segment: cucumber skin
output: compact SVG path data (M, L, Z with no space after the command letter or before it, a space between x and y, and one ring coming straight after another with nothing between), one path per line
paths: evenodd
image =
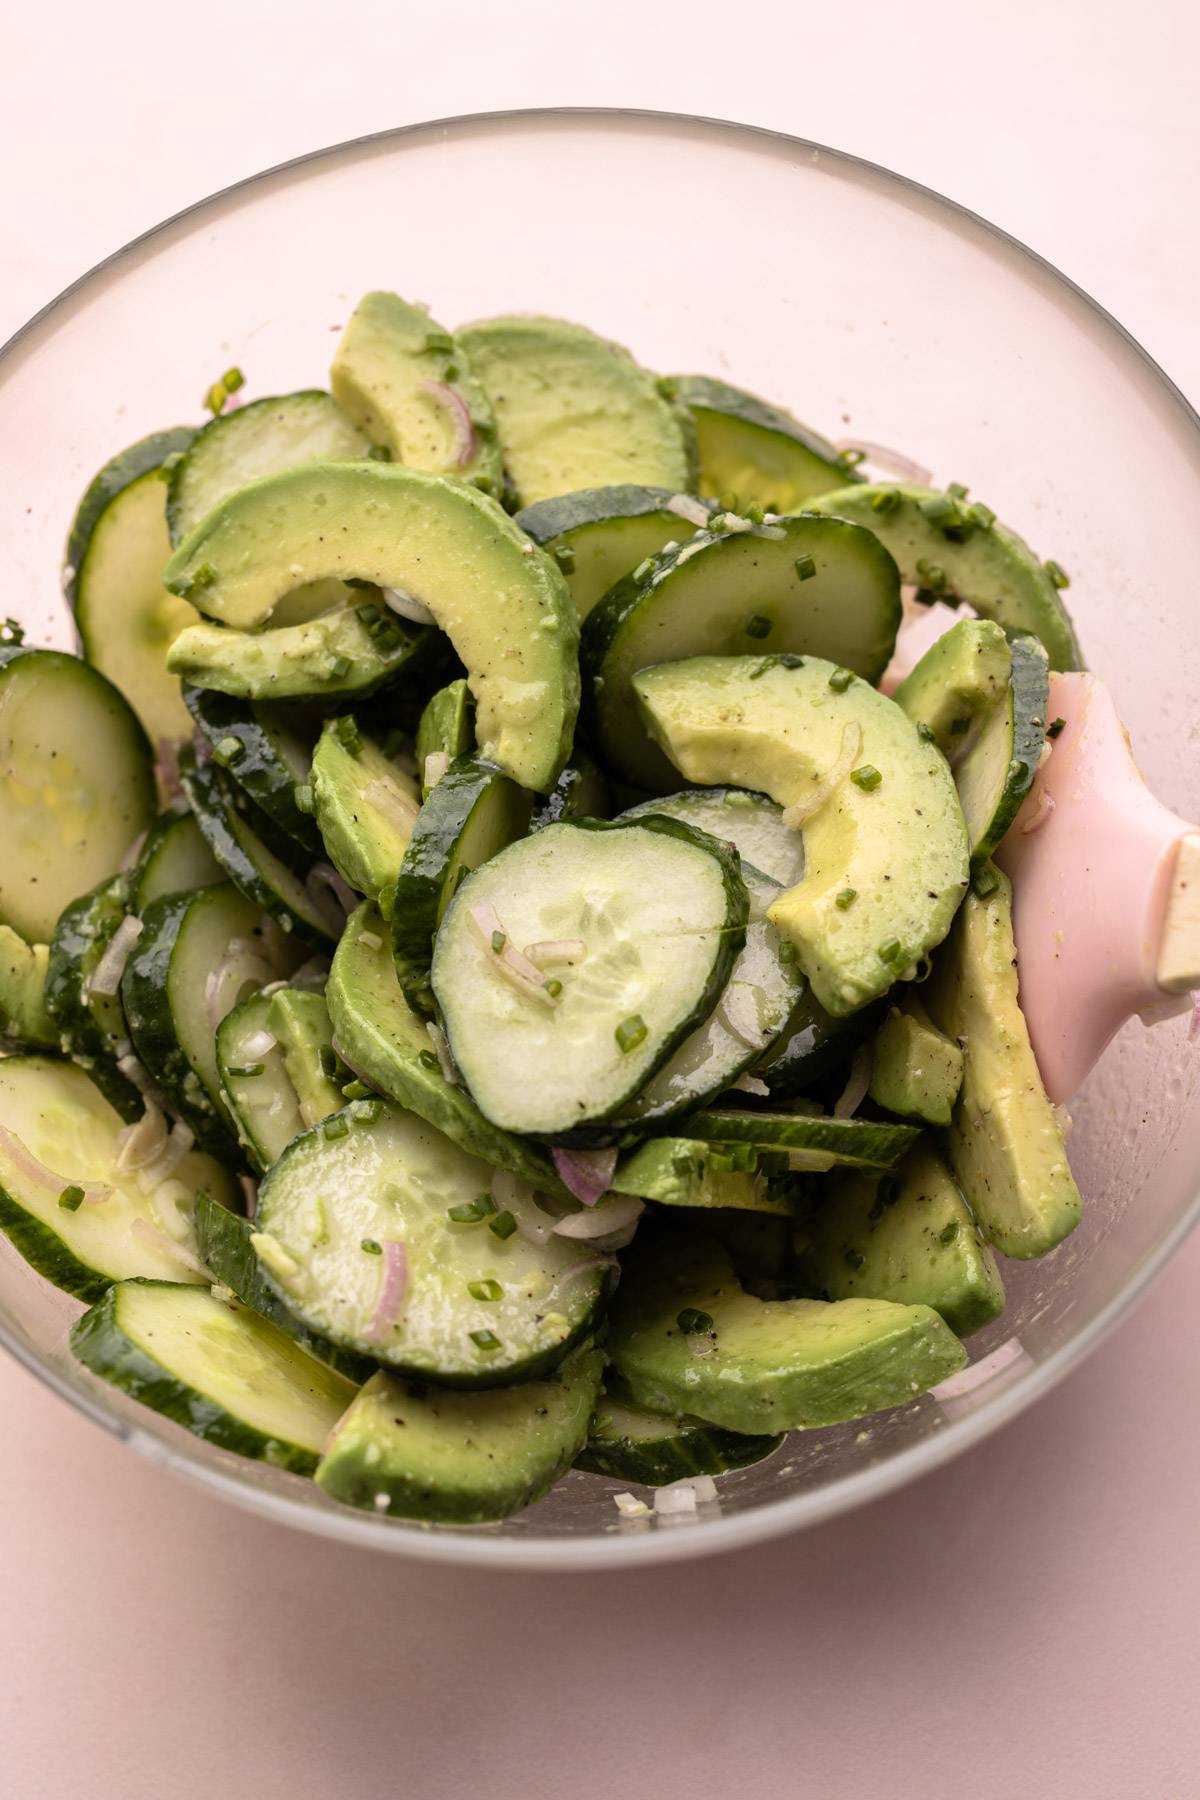
M119 874L71 903L60 916L50 947L44 995L46 1009L59 1029L61 1050L88 1073L104 1096L127 1122L136 1122L146 1106L141 1091L118 1070L113 1046L84 999L81 961L89 949L107 944L131 905L133 882L129 874ZM107 899L118 909L110 919L103 919L101 908ZM89 921L95 921L95 929L87 929Z
M530 825L530 835L552 823L577 822L582 817L607 817L611 808L611 798L607 779L600 767L582 746L576 746L568 763L549 794L537 797Z
M971 853L972 876L986 864L1016 818L1036 774L1048 724L1049 670L1047 650L1033 633L1010 629L1005 632L1010 644L1013 721L1014 725L1013 754L1003 792L988 827Z
M206 1193L199 1192L196 1199L195 1221L199 1254L218 1281L224 1284L247 1306L294 1339L311 1356L361 1386L380 1366L374 1359L345 1350L312 1332L295 1316L263 1278L259 1262L250 1240L252 1228L249 1220L230 1211Z
M243 753L228 770L233 780L281 832L318 858L324 856L324 846L313 817L301 812L295 803L295 783L270 744L269 738L253 715L250 702L184 683L182 689L182 700L209 744L214 747L224 737L235 737L243 746ZM282 860L288 861L288 852L263 838Z
M882 1020L890 1001L886 995L853 1013L837 1019L826 1013L809 989L800 1001L787 1028L763 1054L762 1060L754 1064L750 1073L768 1086L770 1093L765 1106L801 1093L807 1086L830 1071L847 1063L855 1050L872 1035ZM755 1105L752 1095L738 1104Z
M91 1305L103 1299L118 1277L105 1275L80 1261L50 1229L30 1214L0 1185L0 1230L30 1267L57 1288Z
M624 483L598 488L578 490L574 493L547 498L522 509L514 516L514 523L542 547L564 532L591 524L602 524L613 518L631 518L667 509L668 502L677 497L675 490ZM689 522L680 517L680 530L685 529Z
M824 1154L845 1155L858 1135L883 1147L885 1152L879 1159L860 1157L862 1163L885 1173L896 1167L920 1135L922 1127L893 1123L790 1115L786 1116L714 1109L703 1109L688 1116L686 1124L689 1135L708 1142L746 1143L763 1148L787 1147Z
M773 1453L784 1442L784 1434L749 1436L697 1421L681 1421L678 1435L649 1443L626 1438L596 1440L589 1436L588 1443L575 1460L574 1467L616 1480L657 1487L694 1476L713 1475L750 1466ZM615 1392L620 1383L614 1385L611 1370L606 1373L606 1382Z
M116 1318L117 1290L116 1284L71 1328L70 1342L73 1355L95 1374L133 1399L220 1448L302 1476L312 1476L320 1458L298 1446L284 1444L235 1419L218 1404L169 1373L126 1336ZM134 1278L139 1286L174 1288L177 1284Z
M64 564L71 572L64 582L64 590L68 603L74 612L78 576L95 527L109 503L134 481L153 469L161 467L167 456L188 450L199 428L175 427L151 434L121 452L104 465L85 491L71 525L64 553Z

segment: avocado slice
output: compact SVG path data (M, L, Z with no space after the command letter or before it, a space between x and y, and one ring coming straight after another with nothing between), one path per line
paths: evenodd
M575 324L552 318L525 316L490 319L461 328L456 336L495 408L505 468L520 507L579 490L633 484L694 493L697 469L694 431L689 414L622 348Z
M585 1349L564 1366L555 1379L490 1391L453 1392L379 1373L366 1384L332 1432L314 1479L333 1499L365 1509L451 1524L481 1523L506 1517L541 1498L570 1466L585 1443L603 1369L603 1353Z
M312 759L311 782L314 811L330 861L350 887L376 901L392 885L421 808L418 788L374 742L358 732L349 714L326 722Z
M60 1049L59 1027L45 1010L44 993L50 947L45 944L29 944L6 924L0 924L0 1030L9 1041L5 1048L11 1048L12 1039L35 1048Z
M691 538L708 512L705 503L688 496L673 495L669 490L625 484L565 494L527 507L515 515L515 523L553 556L563 571L582 621L609 589L649 557Z
M238 631L206 620L184 627L171 644L166 661L167 671L200 688L254 701L301 699L335 699L368 695L403 670L426 660L435 634L420 625L405 626L382 617L377 606L343 607L315 619L261 631Z
M873 1064L869 1095L877 1104L902 1117L920 1119L929 1124L947 1125L962 1083L963 1054L958 1044L936 1029L917 996L910 992L891 1010L876 1035L873 1048Z
M546 791L569 755L579 698L578 631L571 595L556 565L514 526L499 506L476 489L452 477L375 463L314 462L253 483L231 496L192 532L167 563L166 585L224 625L252 632L267 621L278 599L297 585L332 575L375 583L418 599L450 638L465 665L477 705L476 729L481 752L528 789Z
M739 388L713 378L695 375L674 377L681 402L688 407L696 428L700 460L700 492L714 497L731 491L741 506L753 502L780 515L793 512L811 496L827 492L831 481L839 486L850 478L849 468L831 443L780 409Z
M390 292L374 291L363 297L346 327L331 368L332 393L346 414L397 463L437 473L451 473L498 497L502 488L502 469L494 415L484 389L469 366L464 349L424 311Z
M891 696L916 725L923 727L949 762L963 751L972 723L998 705L1011 676L1011 653L1003 628L990 619L962 619L937 639Z
M442 752L452 760L468 754L475 748L474 711L475 704L466 680L461 677L437 691L428 702L421 715L416 736L416 756L419 772L423 775L426 759L431 754Z
M835 1017L854 1012L881 994L919 958L943 940L967 885L967 830L949 766L896 705L864 681L816 657L698 657L642 670L632 680L638 710L649 732L687 779L705 784L731 783L763 791L787 808L820 794L825 777L837 778L825 801L802 822L805 877L770 906L768 917L797 948L797 957L819 1003Z
M733 1159L715 1144L692 1138L676 1136L650 1138L620 1158L611 1182L613 1192L630 1194L672 1207L683 1206L710 1209L733 1209L787 1215L792 1211L786 1200L770 1197L764 1183L757 1182L753 1168L739 1170L729 1166ZM745 1160L755 1162L753 1155Z
M1063 1128L1045 1093L1018 1000L1018 974L1011 913L1011 887L1007 878L990 863L976 878L924 991L930 1016L939 1029L962 1045L964 1056L963 1084L944 1140L950 1164L987 1241L1010 1257L1029 1258L1045 1255L1073 1231L1080 1219L1081 1199L1067 1162Z
M623 1259L621 1284L610 1310L608 1352L625 1398L659 1412L686 1412L728 1429L749 1434L831 1425L904 1403L957 1371L967 1360L961 1345L933 1309L871 1300L761 1300L743 1291L726 1249L706 1234L662 1226L644 1227Z
M1019 536L998 522L986 507L968 505L961 493L897 483L847 486L808 500L809 510L857 522L870 528L896 559L903 582L918 584L932 597L967 602L977 614L1002 626L1030 631L1040 638L1048 652L1051 670L1072 670L1084 667L1074 630L1051 574Z
M794 1236L803 1278L831 1301L865 1298L932 1307L958 1337L967 1337L1001 1315L1006 1300L996 1263L946 1165L926 1142L916 1145L895 1176L878 1178L858 1173L830 1177L811 1216L797 1225Z

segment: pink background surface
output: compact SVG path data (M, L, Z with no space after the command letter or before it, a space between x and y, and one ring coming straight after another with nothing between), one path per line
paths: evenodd
M974 1452L902 1493L816 1531L717 1559L605 1576L493 1576L372 1557L258 1522L141 1463L0 1359L0 1787L7 1799L190 1800L324 1796L588 1800L628 1790L656 1799L807 1795L1170 1800L1200 1794L1195 1672L1199 1642L1200 1242L1192 1242L1128 1323L1051 1396ZM864 0L850 21L803 3L760 0L751 17L714 5L612 3L581 14L536 0L442 9L360 0L348 16L311 4L208 2L203 15L127 0L112 14L59 5L6 20L0 103L0 339L102 254L180 206L259 167L366 130L479 108L561 103L659 106L769 124L861 153L949 193L1027 240L1111 308L1193 397L1200 395L1197 57L1200 29L1190 3L990 5L975 1L941 20Z

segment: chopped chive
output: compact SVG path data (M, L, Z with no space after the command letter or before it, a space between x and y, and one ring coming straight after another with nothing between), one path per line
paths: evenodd
M956 500L950 494L942 494L918 501L918 507L925 519L932 525L940 527L957 522L959 510Z
M662 376L657 378L655 384L656 390L661 397L668 400L674 399L679 393L679 384L677 378L670 376Z
M388 446L378 444L371 447L367 454L367 459L382 463L390 463L392 459L390 450Z
M178 450L167 455L160 466L159 472L164 478L168 477L184 458L184 451Z
M787 1150L764 1150L759 1153L759 1171L770 1178L785 1175L789 1172L789 1162Z
M921 587L914 592L913 598L915 603L927 607L932 607L940 597L930 589Z
M640 1015L632 1015L617 1026L615 1036L619 1047L623 1053L627 1053L642 1043L648 1035L648 1028Z
M219 415L223 408L228 395L223 383L218 380L213 383L205 393L203 401L204 406L215 416Z
M849 887L840 891L835 898L835 904L838 909L844 911L849 910L857 896L857 890Z
M475 1205L480 1209L481 1216L493 1215L497 1210L496 1203L490 1192L484 1191L476 1197Z
M323 1075L331 1080L337 1073L337 1056L330 1045L320 1045L318 1052L319 1063Z
M654 569L654 557L648 556L633 571L632 579L637 582L641 582Z
M992 509L983 503L975 502L966 508L966 514L971 523L988 530L994 524L996 515Z
M361 1239L361 1249L368 1254L377 1255L382 1255L382 1248L378 1241L370 1237Z
M962 500L966 498L968 494L968 487L958 482L950 482L947 487L947 493L957 500Z
M862 790L869 792L878 788L882 780L881 773L872 765L868 764L852 771L850 777L851 781Z
M797 654L784 652L777 659L779 666L788 670L795 670L804 667L804 659Z
M385 922L390 922L393 916L396 890L396 884L393 882L385 886L380 892L378 904L381 915Z
M687 1156L674 1156L671 1163L672 1171L677 1177L686 1178L696 1173L696 1166L692 1158Z
M205 562L196 569L191 578L193 586L204 588L211 587L218 579L217 571L211 563Z
M330 667L330 674L336 679L343 679L351 670L351 661L345 654L340 654L332 660Z
M313 785L306 783L296 785L293 789L293 800L297 810L305 814L312 814L314 807Z
M974 893L981 899L987 899L1000 887L999 879L994 870L988 867L984 867L975 875L973 883Z
M426 351L451 351L454 347L454 341L450 334L443 330L431 330L426 335L423 347Z
M715 1328L712 1316L701 1310L693 1308L684 1308L677 1316L677 1328L686 1334L711 1333Z
M1047 573L1055 589L1067 589L1070 585L1070 579L1065 570L1056 561L1048 560L1044 565Z
M923 577L923 589L939 597L946 592L947 580L944 570L940 566L925 559L919 559L916 566L918 573Z
M368 628L380 622L381 616L378 607L371 602L355 609L355 614L361 623Z
M231 1078L244 1079L256 1078L265 1073L265 1063L258 1062L236 1067L230 1067L226 1072Z
M474 1224L482 1221L486 1213L477 1200L459 1204L448 1209L447 1216L452 1222L460 1224Z
M746 508L743 516L754 525L761 525L764 521L764 509L756 503L752 503Z
M469 1294L476 1300L493 1302L503 1298L503 1289L500 1283L490 1279L469 1282L467 1285Z
M899 958L901 947L898 940L891 940L886 944L879 947L877 953L880 960L885 964L889 965L893 963Z
M853 1248L847 1248L844 1252L844 1260L851 1269L858 1270L864 1266L866 1260L863 1253Z
M754 1146L745 1144L734 1144L729 1147L734 1172L754 1173L757 1167L758 1153Z
M499 955L503 950L507 941L506 934L500 930L494 930L491 937L491 948L496 955Z
M872 508L876 513L885 514L890 512L900 505L902 497L897 489L885 489L873 496L871 503Z
M854 469L866 459L867 452L860 448L849 448L839 452L836 460L844 469Z
M228 395L236 392L244 385L245 379L243 372L239 367L233 366L225 372L221 379L221 383Z
M424 1049L419 1052L417 1059L421 1066L429 1070L438 1069L440 1065L436 1055L432 1050Z
M855 680L854 672L844 667L835 670L828 682L829 687L838 693L845 693Z
M73 1184L64 1188L59 1196L58 1206L71 1212L77 1211L83 1202L85 1197L83 1188Z
M961 718L952 721L949 728L950 735L955 736L960 735L964 735L969 731L971 722L970 718Z
M932 743L936 742L935 734L928 724L920 721L917 725L917 730L919 737L925 741Z
M349 1134L349 1123L343 1116L336 1115L324 1122L323 1129L323 1136L325 1140L337 1140Z
M355 1098L350 1109L355 1119L361 1123L368 1124L376 1122L381 1115L383 1108L383 1100L378 1096L370 1094L369 1089L366 1098Z
M370 1090L357 1078L342 1087L341 1092L347 1100L360 1100L368 1098Z
M745 622L744 631L747 636L756 639L764 639L769 635L773 627L773 621L769 618L762 615L753 615Z
M900 1180L894 1176L886 1176L877 1183L875 1201L868 1216L872 1220L878 1220L885 1210L896 1203L902 1190Z
M220 739L212 750L213 760L223 767L228 767L245 754L245 744L239 739L231 735Z
M817 572L815 560L811 554L803 554L795 560L795 569L798 577L802 582L815 576Z
M473 1330L468 1334L471 1340L480 1350L492 1352L500 1348L500 1339L492 1331L484 1329Z
M795 942L783 941L780 945L778 953L778 959L781 964L792 964L797 961L798 951Z
M708 1152L708 1168L715 1173L734 1172L734 1159L732 1153L715 1147Z
M488 1220L488 1229L501 1240L505 1240L515 1233L517 1229L517 1223L513 1214L506 1210L497 1214Z
M768 656L757 663L754 668L749 671L748 680L756 680L762 677L778 664L779 660L777 657Z
M553 998L557 998L563 991L563 983L558 978L551 978L544 982L543 986L548 994Z
M735 491L728 490L718 495L718 509L722 511L736 512L738 505L738 497Z
M1046 732L1046 736L1051 739L1056 739L1061 733L1065 727L1066 720L1061 717L1058 717L1048 725Z
M369 635L381 653L386 654L403 642L403 634L391 620L382 618L369 628Z
M947 1247L957 1239L960 1227L958 1220L953 1220L939 1234L939 1243Z
M576 552L572 546L564 544L555 547L552 553L555 560L565 575L574 572L576 564Z
M337 718L334 724L334 734L345 749L352 755L356 755L362 750L362 739L353 714L343 714Z

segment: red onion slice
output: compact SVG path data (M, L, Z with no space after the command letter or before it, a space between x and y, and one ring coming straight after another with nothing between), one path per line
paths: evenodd
M383 1267L381 1286L375 1309L363 1335L364 1342L373 1345L382 1344L395 1324L406 1293L408 1281L408 1263L406 1245L400 1240L385 1240L382 1245Z
M21 1139L6 1128L0 1125L0 1150L23 1177L56 1203L66 1187L73 1186L83 1189L84 1199L82 1203L99 1204L113 1197L116 1190L109 1185L61 1175L37 1159Z
M101 957L86 982L89 992L106 996L114 996L118 992L128 957L143 928L142 920L132 915L126 915L118 926Z
M783 823L791 829L797 829L824 806L851 771L860 751L862 739L862 729L857 721L851 721L844 728L840 753L835 763L808 795L804 796L785 809L782 815Z
M455 389L445 384L427 380L421 384L448 416L451 426L450 464L455 467L463 467L470 463L476 452L476 437L469 405Z
M857 1049L854 1055L847 1084L833 1108L833 1117L837 1119L850 1119L867 1094L873 1072L873 1043L869 1040Z
M730 1032L750 1049L761 1049L765 1046L766 1038L762 1028L759 1007L753 987L746 982L731 982L726 988L717 1009Z
M165 806L183 796L184 791L182 786L179 763L179 750L181 739L163 736L157 739L154 774ZM209 748L206 739L197 734L207 754ZM200 761L200 753L197 747L197 761Z
M235 938L230 940L225 954L206 979L205 1000L209 1027L214 1036L221 1021L237 1002L241 988L248 983L261 988L276 981L276 971L248 940ZM226 1002L224 993L227 977L236 972L240 977L238 988Z
M645 1202L631 1195L612 1195L601 1205L597 1205L593 1211L567 1214L552 1227L555 1235L581 1241L603 1238L623 1232L635 1222L644 1210Z
M133 1220L129 1228L131 1235L166 1252L180 1263L211 1280L212 1273L196 1254L185 1245L179 1243L164 1230L139 1217Z
M591 1151L574 1151L558 1147L551 1147L551 1155L560 1178L573 1196L586 1206L592 1207L609 1188L615 1171L618 1153L616 1148Z
M256 1218L258 1194L258 1184L253 1178L247 1175L239 1175L238 1180L243 1192L246 1210L246 1216L250 1221Z
M386 605L400 616L414 623L429 625L435 623L433 614L420 600L399 589L384 587L380 591Z
M840 451L865 451L865 459L883 472L920 486L930 486L932 481L931 471L901 453L884 446L860 438L851 440L839 440L834 447Z
M665 509L698 528L708 527L710 515L708 508L699 500L690 495L676 494L666 503Z
M525 946L523 954L525 958L539 969L547 965L578 960L585 954L584 941L577 939L541 941Z
M470 908L468 915L472 926L493 967L521 992L552 1008L558 1004L558 997L548 991L541 970L513 946L492 904L488 902ZM501 943L497 949L497 937Z

